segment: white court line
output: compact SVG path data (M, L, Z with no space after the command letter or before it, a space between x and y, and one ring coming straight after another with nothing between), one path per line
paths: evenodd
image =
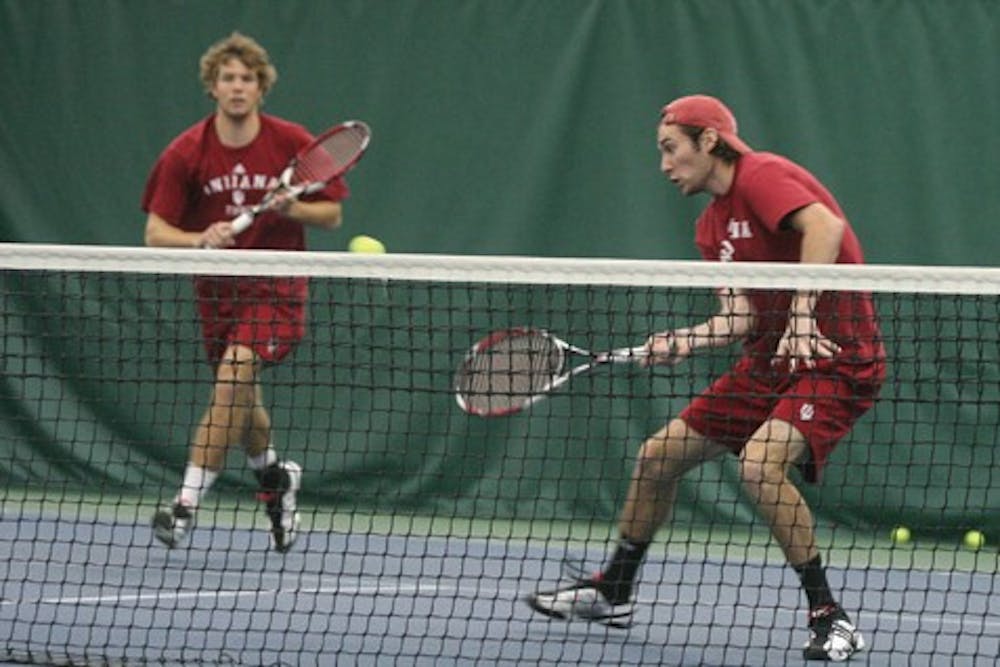
M499 587L487 590L481 586L463 587L432 582L399 583L389 584L379 581L368 584L361 580L357 584L347 585L318 586L307 588L288 588L191 591L186 592L125 595L118 594L76 597L53 597L37 599L34 604L62 605L93 604L200 599L234 599L259 595L263 593L280 594L305 594L310 595L333 594L388 596L411 593L421 596L434 596L444 593L465 593L469 595L492 595L492 599L517 599L523 591ZM862 608L857 613L857 617L893 620L898 623L909 622L916 624L915 631L932 623L942 627L955 627L967 632L990 632L1000 635L1000 620L961 617L953 614L916 614L908 612L891 612L880 610L867 610ZM676 599L638 597L635 603L655 614L657 607L675 605ZM772 612L796 617L800 610L778 606ZM760 607L738 604L733 607L753 613L760 611ZM0 606L24 605L25 601L3 600Z
M139 594L130 595L120 594L74 597L54 597L42 598L32 601L5 600L0 602L0 606L10 606L28 603L58 605L95 604L168 600L207 599L233 599L266 593L311 594L360 594L367 595L412 593L436 595L442 592L460 592L457 587L423 583L388 585L379 582L371 585L329 586L309 588L265 589L212 590L171 593Z
M1000 637L1000 619L996 620L963 617L952 614L940 614L936 613L916 614L909 612L891 612L883 610L871 610L860 608L854 615L858 620L874 618L889 620L894 620L898 622L909 621L916 624L915 632L920 629L927 629L926 624L935 623L940 626L957 627L967 632L993 630L996 636ZM795 617L803 612L799 609L792 609L785 607L776 607L772 609L775 613ZM761 612L761 607L742 605L734 605L734 609L743 609L753 612ZM656 602L652 600L638 600L638 602ZM861 623L860 629L864 630L864 623Z

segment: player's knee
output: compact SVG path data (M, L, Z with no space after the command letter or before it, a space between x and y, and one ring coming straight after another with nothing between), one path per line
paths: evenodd
M740 459L739 467L742 480L750 491L766 484L779 484L785 480L787 474L788 464L784 457L768 456L769 452L767 447L762 445L757 446L752 442L744 451Z
M223 363L219 368L213 390L213 402L218 406L226 407L237 406L248 406L253 405L255 398L255 387L253 375L245 377L238 367Z
M740 472L741 478L748 489L752 490L766 482L768 475L767 466L759 461L749 461L745 459L740 463Z
M212 399L215 406L228 408L239 404L239 393L232 381L217 381L213 389Z
M682 428L684 422L674 421L664 430L650 437L643 442L638 455L637 464L642 478L649 479L669 480L678 478L692 465L686 453L685 435Z

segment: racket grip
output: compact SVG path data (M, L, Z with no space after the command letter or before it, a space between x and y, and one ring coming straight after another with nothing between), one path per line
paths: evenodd
M645 358L649 356L648 350L645 345L627 348L620 348L607 353L606 358L611 361L620 362L630 362Z
M234 234L239 234L248 228L252 222L254 218L253 214L250 212L244 212L232 220L231 224Z

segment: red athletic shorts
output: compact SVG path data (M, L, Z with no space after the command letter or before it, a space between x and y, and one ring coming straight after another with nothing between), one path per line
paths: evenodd
M790 423L806 437L810 447L812 458L799 464L806 481L817 482L828 457L840 439L848 433L858 419L874 405L885 374L884 362L877 361L858 367L847 364L819 363L816 369L792 375L749 357L743 357L731 370L718 379L683 410L680 416L692 429L739 454L750 437L767 419L776 418Z
M201 320L203 342L209 361L214 365L220 361L226 348L233 344L248 346L266 363L276 363L285 358L305 335L307 284L303 278L200 278L196 284L198 310Z

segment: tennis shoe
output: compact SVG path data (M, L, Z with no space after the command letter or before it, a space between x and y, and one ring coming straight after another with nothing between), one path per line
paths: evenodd
M257 495L258 500L265 503L265 509L271 524L271 541L273 550L283 553L290 549L298 537L300 522L300 517L297 507L297 493L301 487L302 468L296 463L291 461L280 461L271 465L259 472L259 489Z
M569 586L549 592L538 592L530 594L526 597L527 604L536 611L553 618L567 621L577 619L595 622L611 627L626 628L630 626L633 612L633 605L630 599L614 599L608 586L602 583L597 576L587 579L579 579Z
M809 624L810 638L804 648L804 656L806 660L815 660L835 662L842 662L847 660L854 654L865 648L865 642L862 636L839 605L830 605L810 611Z
M155 537L169 548L174 548L180 544L194 525L194 508L179 500L171 506L164 507L158 510L154 515L152 522Z

